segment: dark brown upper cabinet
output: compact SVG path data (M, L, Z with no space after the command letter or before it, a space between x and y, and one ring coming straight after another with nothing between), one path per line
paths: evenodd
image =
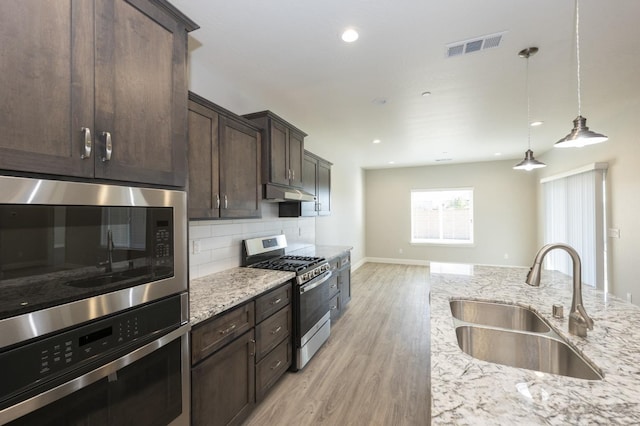
M188 167L189 171L188 192L189 219L234 218L255 218L261 216L260 153L261 147L261 133L259 128L251 122L191 92L189 92L189 108Z
M264 111L245 115L244 117L258 124L263 130L263 165L262 180L264 184L273 184L285 187L302 188L303 182L304 137L308 135L292 125L270 111Z
M165 0L50 0L1 0L0 5L0 41L3 53L0 71L0 169L70 176L146 183L183 187L186 180L187 83L186 76L187 32L196 29L196 25Z
M279 217L320 216L331 215L331 169L332 163L306 150L304 152L303 175L303 190L315 196L314 202L283 202L279 203Z

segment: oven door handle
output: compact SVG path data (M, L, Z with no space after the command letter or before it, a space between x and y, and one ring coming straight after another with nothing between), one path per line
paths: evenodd
M317 287L325 282L329 279L330 279L332 275L332 271L330 270L328 271L327 271L322 275L308 283L302 286L300 286L299 291L300 294L303 294Z

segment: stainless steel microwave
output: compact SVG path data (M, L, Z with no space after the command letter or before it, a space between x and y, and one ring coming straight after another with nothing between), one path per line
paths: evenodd
M186 194L182 191L4 176L0 177L0 349L175 294L187 291L187 231Z

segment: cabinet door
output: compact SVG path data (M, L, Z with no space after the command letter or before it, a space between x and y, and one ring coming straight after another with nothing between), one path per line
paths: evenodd
M318 201L317 196L317 173L318 161L312 157L306 155L304 156L303 171L303 189L317 197L314 202L300 202L301 216L317 216L317 205Z
M260 166L260 145L261 141L259 132L237 121L225 117L220 119L220 170L221 216L230 218L237 217L261 217Z
M351 274L350 267L348 266L339 271L339 277L340 299L340 307L343 308L348 304L351 299L351 287L350 282Z
M145 0L96 0L95 45L95 103L96 163L95 176L101 178L180 186L184 186L186 178L186 133L187 111L186 60L186 29L154 4ZM112 149L109 155L109 136Z
M289 176L288 141L288 129L284 126L270 119L270 140L269 144L270 152L270 182L285 185L289 185Z
M0 67L0 169L4 169L88 177L92 176L94 167L91 158L82 159L84 139L81 128L86 127L96 136L93 127L93 3L81 0L1 0L0 5L0 37L2 41Z
M317 168L317 204L318 202L317 210L319 215L329 215L331 208L330 204L331 200L330 198L331 178L331 165L319 160Z
M255 352L254 333L251 331L246 333L214 354L192 369L192 422L193 426L206 425L217 425L240 424L250 412L255 404Z
M189 175L188 184L189 218L219 218L220 197L219 188L219 115L210 109L189 100L188 131L188 153Z
M290 186L302 188L303 184L303 172L302 174L304 157L304 136L290 129L289 134L289 167L291 171L291 176L289 182Z

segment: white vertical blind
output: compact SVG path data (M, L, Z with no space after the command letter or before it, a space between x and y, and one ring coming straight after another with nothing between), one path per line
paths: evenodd
M557 177L543 180L544 224L544 244L560 242L568 244L576 249L582 260L582 280L584 284L604 289L604 270L605 258L604 235L604 181L606 174L606 164L598 163L591 167ZM546 256L545 269L558 270L569 275L572 275L572 265L570 257L564 251L554 250Z

